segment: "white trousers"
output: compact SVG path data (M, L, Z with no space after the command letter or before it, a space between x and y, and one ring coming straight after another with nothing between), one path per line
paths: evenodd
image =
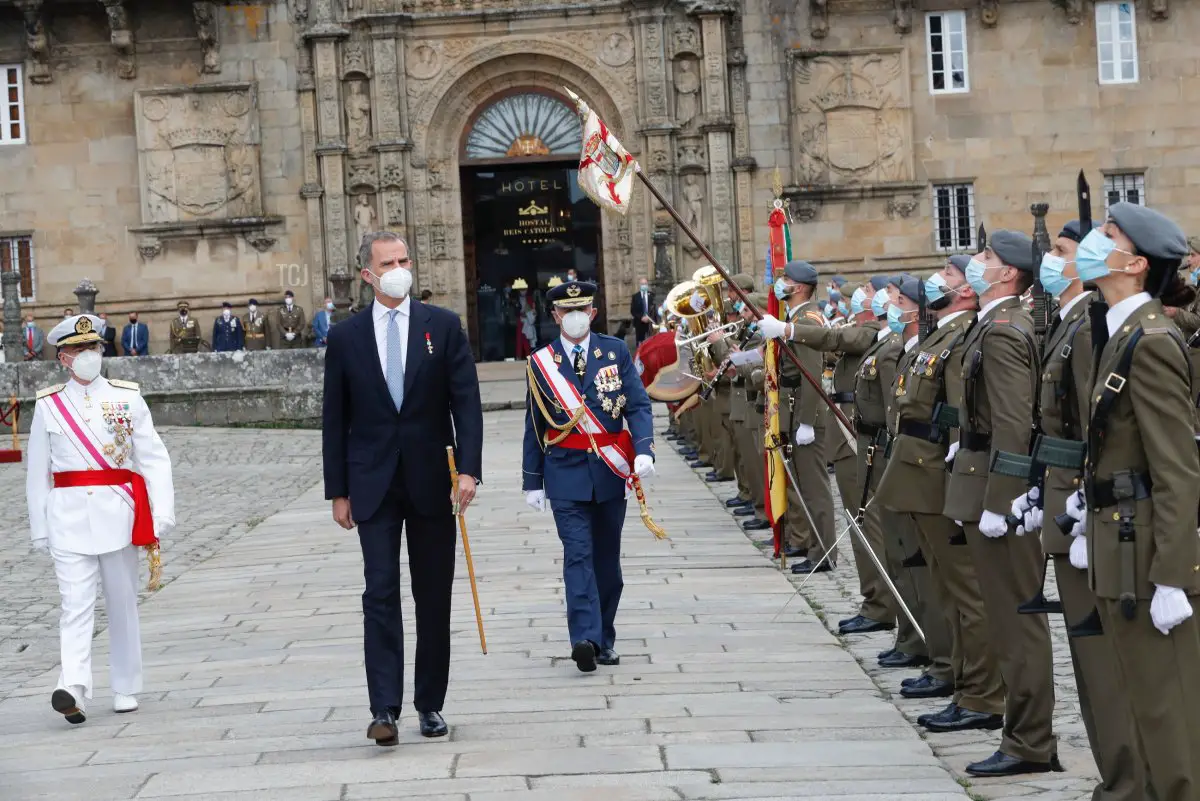
M136 696L142 689L142 654L137 602L138 560L136 547L130 545L118 551L97 555L85 555L51 549L62 601L60 622L61 664L60 687L79 686L84 688L86 698L91 699L93 686L91 656L95 625L95 606L98 588L102 585L105 598L110 640L110 683L114 693Z

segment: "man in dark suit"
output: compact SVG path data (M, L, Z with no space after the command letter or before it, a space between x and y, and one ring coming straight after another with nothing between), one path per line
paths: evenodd
M358 528L364 563L365 589L363 596L366 671L372 719L367 735L381 746L395 745L403 688L404 651L400 593L400 540L405 527L418 630L413 698L423 736L444 736L448 730L441 714L449 677L451 597L457 539L446 447L454 445L460 475L455 491L462 511L472 501L482 470L483 417L477 375L471 349L455 313L411 299L412 265L406 243L394 233L378 232L364 235L358 256L362 279L373 288L374 303L329 331L324 383L323 454L326 498L332 500L334 520L345 529Z
M244 346L244 330L238 318L232 314L232 304L227 301L222 303L222 314L214 320L212 339L212 352L230 352L242 350Z
M124 328L122 334L122 349L125 356L142 356L148 353L148 327L143 323L138 322L138 313L134 311L129 313L129 322Z
M103 357L116 357L117 353L115 343L116 331L115 327L109 326L106 313L103 312L98 315L102 322L102 325L100 333L103 341Z
M651 290L647 279L643 277L640 281L639 291L635 293L631 301L630 314L634 324L637 344L640 345L650 334L653 327L658 321L657 303Z

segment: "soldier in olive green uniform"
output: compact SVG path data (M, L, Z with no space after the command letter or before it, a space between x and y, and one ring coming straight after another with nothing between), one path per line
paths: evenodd
M927 590L918 585L924 629L936 635L938 622L932 619L939 614L948 632L950 676L937 669L943 647L934 636L928 645L935 667L918 679L905 679L901 694L911 698L951 697L951 701L942 711L919 716L918 723L936 732L999 728L1002 724L1003 692L998 666L989 647L984 602L979 593L974 564L960 527L942 515L948 481L946 462L949 443L948 430L933 421L938 404L961 395L961 380L956 392L952 382L959 376L965 337L975 320L977 298L965 280L966 257L955 256L924 285L925 296L938 323L922 343L908 341L894 380L888 422L893 441L877 502L911 519L919 535L919 549L928 568Z
M885 441L885 397L881 389L884 380L889 379L900 351L900 338L883 327L869 306L862 306L867 291L859 289L850 292L855 324L832 328L797 326L793 341L823 352L841 354L834 369L834 399L853 420L857 433L857 454L849 446L830 412L826 424L826 446L833 455L835 474L844 509L853 516L864 502L864 483L875 487L882 472ZM850 537L863 600L857 615L839 622L839 635L891 630L897 621L895 601L858 537ZM871 506L862 523L863 533L880 561L885 561L884 534L879 513Z
M169 354L185 354L198 352L201 339L199 326L195 319L189 316L190 308L188 302L182 301L177 304L179 316L171 321L169 332Z
M833 502L824 450L824 404L819 395L786 356L780 359L780 431L787 432L793 473L803 493L803 501L789 481L789 497L786 518L788 556L805 556L804 560L791 567L794 574L829 571L836 562ZM788 338L794 337L794 330L804 326L824 327L824 319L813 297L818 278L818 272L808 262L797 260L788 263L774 287L775 295L786 303ZM820 380L823 366L822 353L805 346L788 343L788 347L813 378ZM802 505L806 505L813 519L811 525ZM773 334L760 322L764 335Z
M1119 693L1128 700L1148 772L1148 784L1159 801L1181 801L1200 797L1200 620L1194 615L1200 586L1200 540L1197 536L1197 488L1200 484L1200 458L1192 435L1195 398L1184 344L1177 328L1168 322L1157 296L1178 280L1176 269L1188 252L1183 230L1158 212L1125 202L1112 205L1104 230L1090 232L1078 246L1076 264L1080 280L1095 283L1109 308L1104 317L1093 321L1093 336L1100 348L1088 399L1086 506L1074 495L1068 507L1086 530L1086 559L1103 629L1114 645Z
M271 327L275 339L274 347L278 349L297 349L305 347L304 337L308 329L304 310L294 302L294 293L288 289L285 293L285 304L276 310L275 318Z
M1078 220L1066 223L1040 267L1040 280L1047 293L1055 296L1059 305L1044 344L1039 408L1042 433L1048 437L1082 443L1087 422L1092 362L1091 329L1088 306L1097 295L1084 289L1076 268L1076 251L1083 234ZM1093 797L1107 801L1138 801L1144 797L1145 770L1138 750L1127 698L1121 693L1110 637L1105 633L1093 636L1068 638L1080 704L1080 712L1101 780ZM1027 534L1040 527L1044 552L1052 556L1059 597L1068 627L1079 626L1093 613L1097 600L1089 585L1087 571L1073 566L1068 555L1073 538L1053 521L1082 483L1082 464L1079 469L1046 466L1042 488L1032 490L1013 503L1013 515L1021 517Z
M745 531L764 531L771 528L766 513L765 438L764 420L765 406L765 375L761 363L750 367L747 377L747 419L749 431L748 437L753 449L750 468L753 499L753 517L742 524ZM754 292L748 296L750 303L761 312L766 309L768 298L764 292ZM764 340L757 323L750 323L754 330L753 337L748 346L762 347Z
M738 487L738 495L725 502L737 517L753 516L755 502L761 492L756 493L755 482L760 481L761 467L755 468L757 454L753 439L753 424L754 412L750 397L752 390L748 385L755 364L743 364L740 368L733 367L734 376L731 380L731 393L729 418L735 458L735 470ZM752 313L741 300L733 300L730 307L741 317L743 326L738 336L738 349L742 351L755 350L761 343ZM754 282L747 276L734 276L735 281L746 278L750 288L743 291L752 292Z
M990 638L1007 692L1001 746L990 758L966 766L968 775L1001 776L1060 770L1052 724L1054 701L1052 649L1046 615L1020 615L1017 608L1041 591L1042 549L1038 539L1011 531L1006 521L1013 499L1026 490L1024 479L991 472L992 454L998 451L1027 456L1031 444L1034 406L1040 369L1032 318L1022 306L1019 296L1032 285L1034 268L1032 239L1021 233L1004 230L995 232L987 248L968 263L966 277L982 305L975 325L966 337L962 361L963 399L958 403L960 432L944 514L963 523L985 605Z
M245 350L263 350L268 347L269 339L269 329L266 315L259 309L258 300L251 298L248 304L248 312L242 319L245 335Z

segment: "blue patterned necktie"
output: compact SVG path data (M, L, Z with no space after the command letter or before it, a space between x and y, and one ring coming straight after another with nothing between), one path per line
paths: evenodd
M573 349L572 354L573 366L578 377L582 380L585 374L585 363L583 359L582 345L576 344Z
M388 389L398 413L402 407L404 395L404 371L403 354L401 348L400 334L396 321L399 310L395 309L389 311L388 328L386 343L387 349L387 361L386 380Z

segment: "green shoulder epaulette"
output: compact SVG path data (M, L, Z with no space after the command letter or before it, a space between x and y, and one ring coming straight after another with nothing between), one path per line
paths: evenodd
M116 379L109 379L108 382L111 386L135 391L139 391L139 384L135 382Z
M65 388L65 383L55 384L37 391L35 398L39 400L57 393L61 391Z

